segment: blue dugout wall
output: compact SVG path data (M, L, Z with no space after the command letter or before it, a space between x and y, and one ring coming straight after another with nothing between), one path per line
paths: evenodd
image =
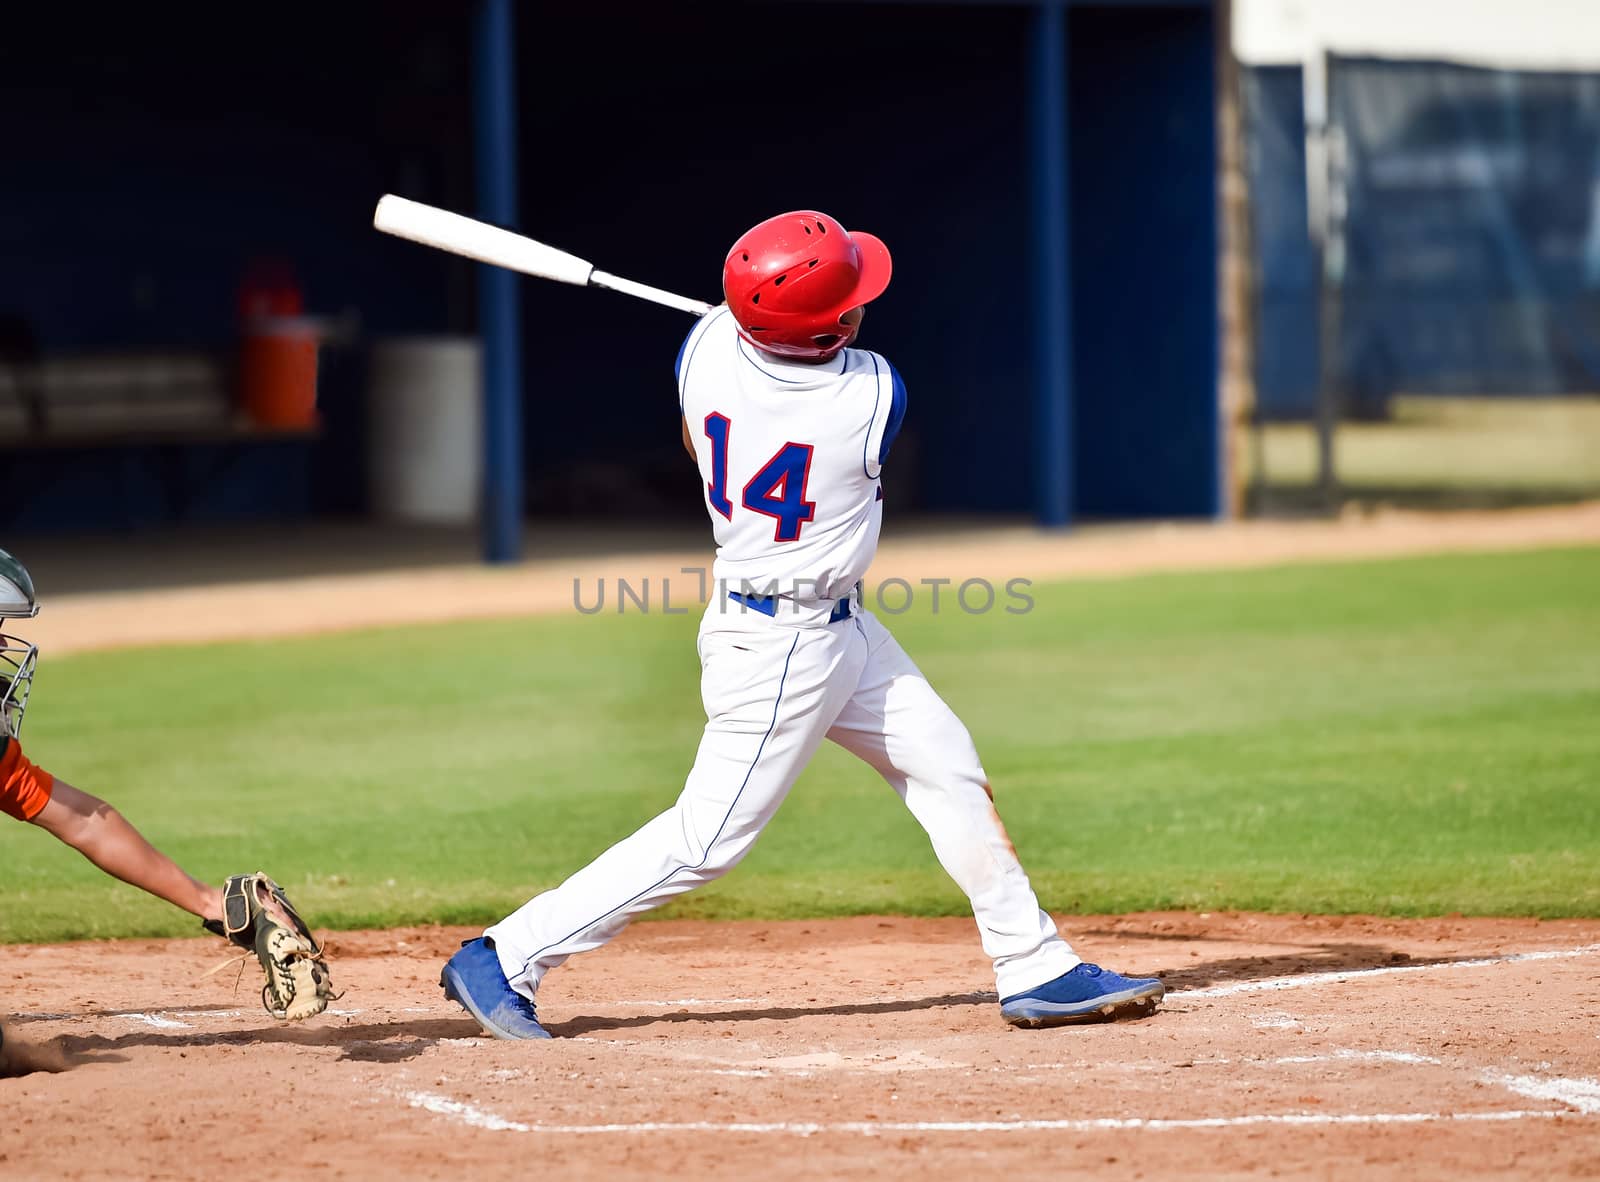
M1074 381L1077 506L1082 515L1098 517L1201 516L1220 512L1219 425L1216 392L1218 353L1216 161L1212 16L1206 8L1084 8L1071 12L1072 226Z
M706 3L690 5L518 5L520 226L629 277L715 299L725 246L746 226L779 209L814 204L888 239L897 278L867 320L862 343L889 355L905 374L913 402L888 484L895 509L1028 513L1033 508L1031 267L1028 51L1034 13L1026 4ZM473 266L371 232L370 203L383 190L472 210L470 9L397 1L375 25L366 5L283 4L269 27L232 40L193 23L110 16L87 26L34 12L1 52L21 119L1 236L0 306L29 316L48 352L180 344L226 347L233 334L234 287L248 258L271 253L293 260L315 312L359 308L369 335L469 329L476 321ZM1217 512L1216 269L1211 11L1196 3L1068 5L1063 22L1070 238L1074 498L1082 516L1207 515ZM535 511L640 517L694 512L679 450L669 369L687 320L621 297L529 281L521 283L526 507ZM351 512L361 501L361 363L355 352L331 359L322 394L328 425L302 505L280 502L279 511ZM245 488L218 493L217 516L247 515L274 477L244 466ZM92 502L30 524L95 524Z

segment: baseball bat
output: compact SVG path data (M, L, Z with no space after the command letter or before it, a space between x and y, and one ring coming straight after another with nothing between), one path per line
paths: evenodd
M598 270L591 262L523 235L439 208L387 193L378 201L373 218L374 227L381 232L532 276L580 286L600 287L698 315L709 313L711 305Z

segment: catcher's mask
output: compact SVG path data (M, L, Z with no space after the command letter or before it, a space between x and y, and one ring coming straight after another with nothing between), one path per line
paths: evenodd
M0 631L0 724L0 735L18 735L31 688L37 659L38 647L20 638ZM38 610L33 583L25 567L8 553L0 549L0 619L31 618L37 615Z

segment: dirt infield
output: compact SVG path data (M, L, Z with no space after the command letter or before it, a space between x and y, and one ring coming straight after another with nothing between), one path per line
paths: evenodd
M295 1028L273 1024L229 974L200 977L224 953L216 941L149 941L6 948L8 1033L69 1068L0 1080L0 1174L8 1178L412 1177L1062 1177L1295 1175L1398 1178L1531 1174L1580 1177L1600 1172L1600 921L1428 920L1151 914L1117 918L1065 917L1062 926L1080 950L1125 970L1162 973L1172 991L1164 1010L1144 1023L1017 1032L1001 1023L970 921L875 918L777 923L652 922L551 976L540 1001L556 1042L495 1044L437 994L437 968L467 931L435 928L337 936L337 978L346 993L328 1016Z

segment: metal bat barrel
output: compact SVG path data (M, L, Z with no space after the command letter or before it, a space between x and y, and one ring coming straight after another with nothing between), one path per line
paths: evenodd
M592 263L527 237L462 215L390 194L379 199L372 224L380 231L443 250L538 277L586 287L595 268Z

